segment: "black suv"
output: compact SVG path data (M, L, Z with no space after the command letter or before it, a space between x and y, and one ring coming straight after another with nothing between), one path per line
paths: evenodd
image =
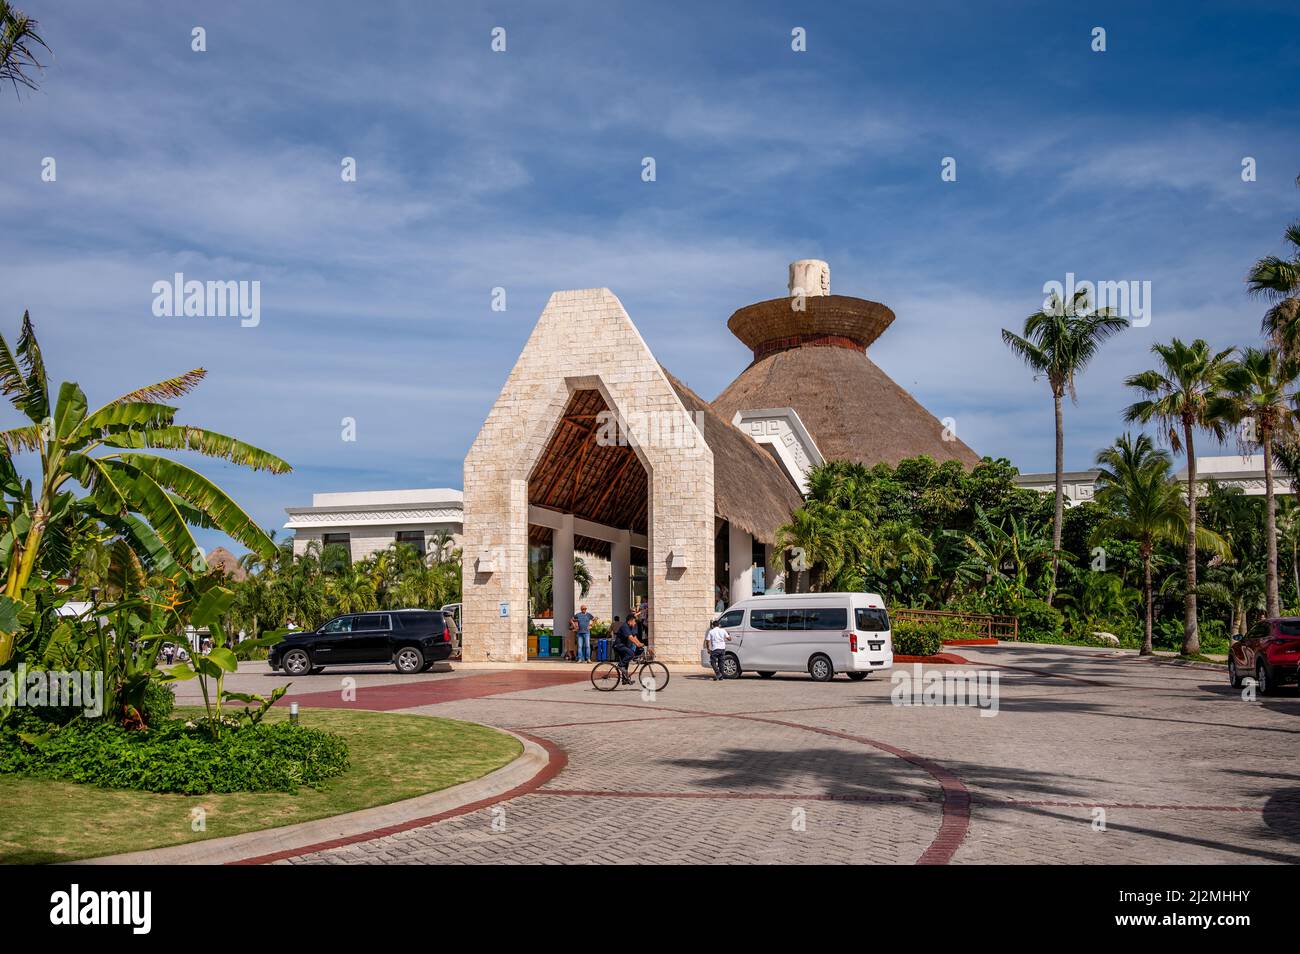
M268 658L271 667L294 676L320 672L327 665L392 662L399 672L408 674L424 671L453 654L454 645L450 627L441 611L398 610L372 613L342 615L331 619L316 631L291 634L270 648Z

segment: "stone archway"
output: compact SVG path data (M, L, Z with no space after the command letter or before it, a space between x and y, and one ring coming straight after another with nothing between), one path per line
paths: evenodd
M673 428L653 427L654 439L637 441L633 449L646 475L645 522L652 633L659 658L677 663L694 661L713 606L714 485L712 452L617 298L605 288L553 294L464 462L463 654L466 661L525 661L527 654L529 483L554 439L577 392L595 391L608 409L624 421L674 421Z

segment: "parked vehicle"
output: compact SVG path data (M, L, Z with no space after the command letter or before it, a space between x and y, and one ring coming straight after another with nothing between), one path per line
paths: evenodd
M391 662L399 672L408 674L424 671L453 654L454 644L451 629L442 611L412 609L337 616L313 632L292 633L269 649L268 660L272 668L294 676L320 672L329 665Z
M722 664L724 678L737 678L748 670L768 679L777 672L807 672L816 681L828 681L841 671L856 681L892 667L893 659L890 623L882 596L869 593L819 593L811 594L776 594L752 597L733 604L715 621L731 635ZM708 666L708 650L701 650L701 664Z
M1270 694L1283 683L1297 683L1300 660L1300 617L1283 617L1262 620L1253 625L1244 636L1234 635L1229 654L1228 665L1230 683L1235 688L1240 687L1246 678L1255 677L1259 694Z

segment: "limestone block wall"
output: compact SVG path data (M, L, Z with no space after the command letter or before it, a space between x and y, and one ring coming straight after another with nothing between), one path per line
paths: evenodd
M562 414L571 391L596 387L616 413L662 414L677 421L687 414L661 369L617 298L607 288L554 293L549 301L466 458L464 478L463 655L469 661L524 661L527 650L527 479ZM657 655L667 661L694 662L712 611L714 494L712 454L692 423L681 441L682 428L659 429L674 438L673 446L645 442L636 449L649 475L649 580L652 634Z

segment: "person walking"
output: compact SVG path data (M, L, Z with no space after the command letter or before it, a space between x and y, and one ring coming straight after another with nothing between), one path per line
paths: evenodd
M579 612L572 617L572 622L576 623L576 646L575 657L578 662L591 662L590 639L590 627L595 617L589 613L586 604L581 604Z
M714 673L713 680L718 682L724 678L722 667L726 644L731 638L727 630L722 628L716 621L706 634L706 644L709 651L709 660Z

